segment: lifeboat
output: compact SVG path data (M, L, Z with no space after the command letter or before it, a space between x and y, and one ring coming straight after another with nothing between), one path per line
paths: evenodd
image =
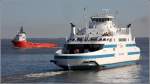
M12 41L12 42L15 47L24 48L54 48L58 46L57 44L53 43L49 42L51 43L35 43L28 41L27 42L26 36L26 32L23 31L23 25L20 30L13 40Z

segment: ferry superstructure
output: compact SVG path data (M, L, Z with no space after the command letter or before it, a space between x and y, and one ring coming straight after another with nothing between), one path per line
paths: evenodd
M115 66L119 66L126 65L134 63L139 60L140 60L140 48L136 46L135 37L132 36L131 31L131 24L127 25L127 27L125 28L121 28L115 25L114 18L112 15L107 14L103 15L99 15L90 17L91 21L89 22L89 26L84 28L76 28L76 27L73 23L69 23L71 24L71 32L69 38L67 38L63 48L57 51L56 52L54 58L55 59L50 61L53 62L57 65L65 69L76 69L89 68L97 66L103 68L107 68Z

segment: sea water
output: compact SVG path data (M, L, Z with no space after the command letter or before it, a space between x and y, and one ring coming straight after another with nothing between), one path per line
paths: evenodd
M89 83L108 84L121 84L119 83L126 84L148 84L149 80L149 39L147 38L137 38L136 40L137 46L141 48L141 52L142 60L137 65L133 65L115 68L98 71L97 70L93 70L79 71L81 70L75 71L63 71L61 68L50 62L53 58L55 51L62 47L65 40L66 39L59 39L61 38L55 39L43 39L37 38L39 39L28 39L34 42L52 42L60 44L58 48L46 49L47 48L39 49L24 49L14 48L12 44L10 39L2 39L1 42L1 82L4 83Z

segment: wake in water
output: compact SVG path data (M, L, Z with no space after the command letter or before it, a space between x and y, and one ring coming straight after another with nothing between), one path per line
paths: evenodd
M45 72L37 73L33 73L25 75L25 77L38 77L36 78L41 77L48 77L62 74L68 71L54 71L56 72L52 71L54 72Z

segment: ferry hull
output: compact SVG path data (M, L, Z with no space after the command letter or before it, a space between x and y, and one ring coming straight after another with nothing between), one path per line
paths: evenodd
M61 67L65 70L101 70L114 68L126 66L138 64L138 61L126 61L128 62L123 62L111 64L99 65L91 65L93 66L89 65L82 65L70 66L58 65Z
M61 67L65 70L94 70L99 68L99 66L95 65L80 65L74 66L70 66L58 65Z
M105 51L109 51L107 53L101 52L104 50L98 50L100 51L86 53L80 54L62 54L61 50L58 50L55 55L54 58L55 64L65 69L74 69L72 70L81 69L96 69L94 68L103 69L117 67L119 67L127 65L136 64L139 59L140 61L140 49L137 47L128 47L126 52L123 53L125 54L119 54L118 51L113 51L113 48L112 51L109 49Z
M65 70L100 70L114 68L125 66L131 65L138 64L138 60L134 60L126 61L118 62L103 64L97 64L99 63L95 61L97 60L93 61L91 61L95 63L90 63L90 60L89 63L85 64L83 63L88 61L86 60L82 60L74 62L72 62L69 60L66 62L60 61L58 60L54 62L55 64L59 66Z

